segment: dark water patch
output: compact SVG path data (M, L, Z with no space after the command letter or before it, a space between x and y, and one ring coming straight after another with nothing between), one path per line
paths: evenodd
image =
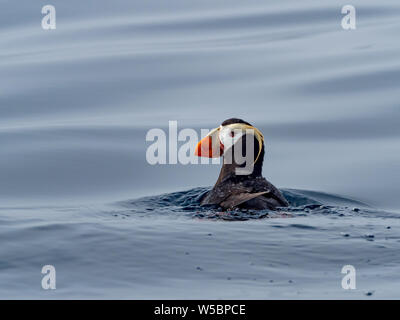
M294 228L302 229L315 230L320 229L318 228L313 226L301 224L290 224L289 227Z
M236 221L244 221L252 219L261 219L270 217L270 213L263 210L259 212L251 212L247 211L236 210L232 211L216 211L196 212L193 216L197 218L204 219L202 218L213 220Z

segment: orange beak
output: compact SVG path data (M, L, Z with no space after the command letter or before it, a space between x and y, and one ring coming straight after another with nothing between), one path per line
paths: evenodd
M223 145L220 140L219 137L219 128L215 128L217 129L212 130L209 134L200 141L198 143L195 149L195 155L201 157L215 158L220 157L223 153Z

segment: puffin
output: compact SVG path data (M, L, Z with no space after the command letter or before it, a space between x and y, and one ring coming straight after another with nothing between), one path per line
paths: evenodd
M263 134L259 130L249 123L241 119L235 118L224 120L219 127L212 130L202 139L198 143L195 149L195 155L199 157L215 158L219 157L223 157L223 164L218 178L213 188L201 198L200 206L215 206L225 211L238 209L257 210L275 210L280 207L285 207L290 206L288 202L280 191L271 183L262 176L262 169L265 151L264 138Z

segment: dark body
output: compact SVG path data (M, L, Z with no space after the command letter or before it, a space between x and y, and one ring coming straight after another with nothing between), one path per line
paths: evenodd
M247 175L236 175L236 169L245 165L239 165L234 162L230 164L223 163L219 177L213 189L208 192L201 201L201 205L217 205L223 209L232 209L236 208L253 209L259 210L266 209L274 210L278 207L286 207L289 205L287 201L279 190L262 176L262 168L264 155L265 151L263 142L261 152L259 157L254 164L254 168L251 174ZM250 124L240 119L230 119L223 122L222 126L232 123L239 123ZM244 135L241 143L242 155L246 156L246 140ZM253 159L255 159L259 151L258 142L254 141L254 155Z

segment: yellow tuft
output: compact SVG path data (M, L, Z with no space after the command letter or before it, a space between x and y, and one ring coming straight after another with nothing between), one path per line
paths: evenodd
M230 124L226 126L229 127L233 129L250 130L254 131L254 135L259 143L259 151L254 163L256 163L261 153L263 141L264 141L264 137L260 130L252 126L246 124L241 123L237 123L233 124Z

